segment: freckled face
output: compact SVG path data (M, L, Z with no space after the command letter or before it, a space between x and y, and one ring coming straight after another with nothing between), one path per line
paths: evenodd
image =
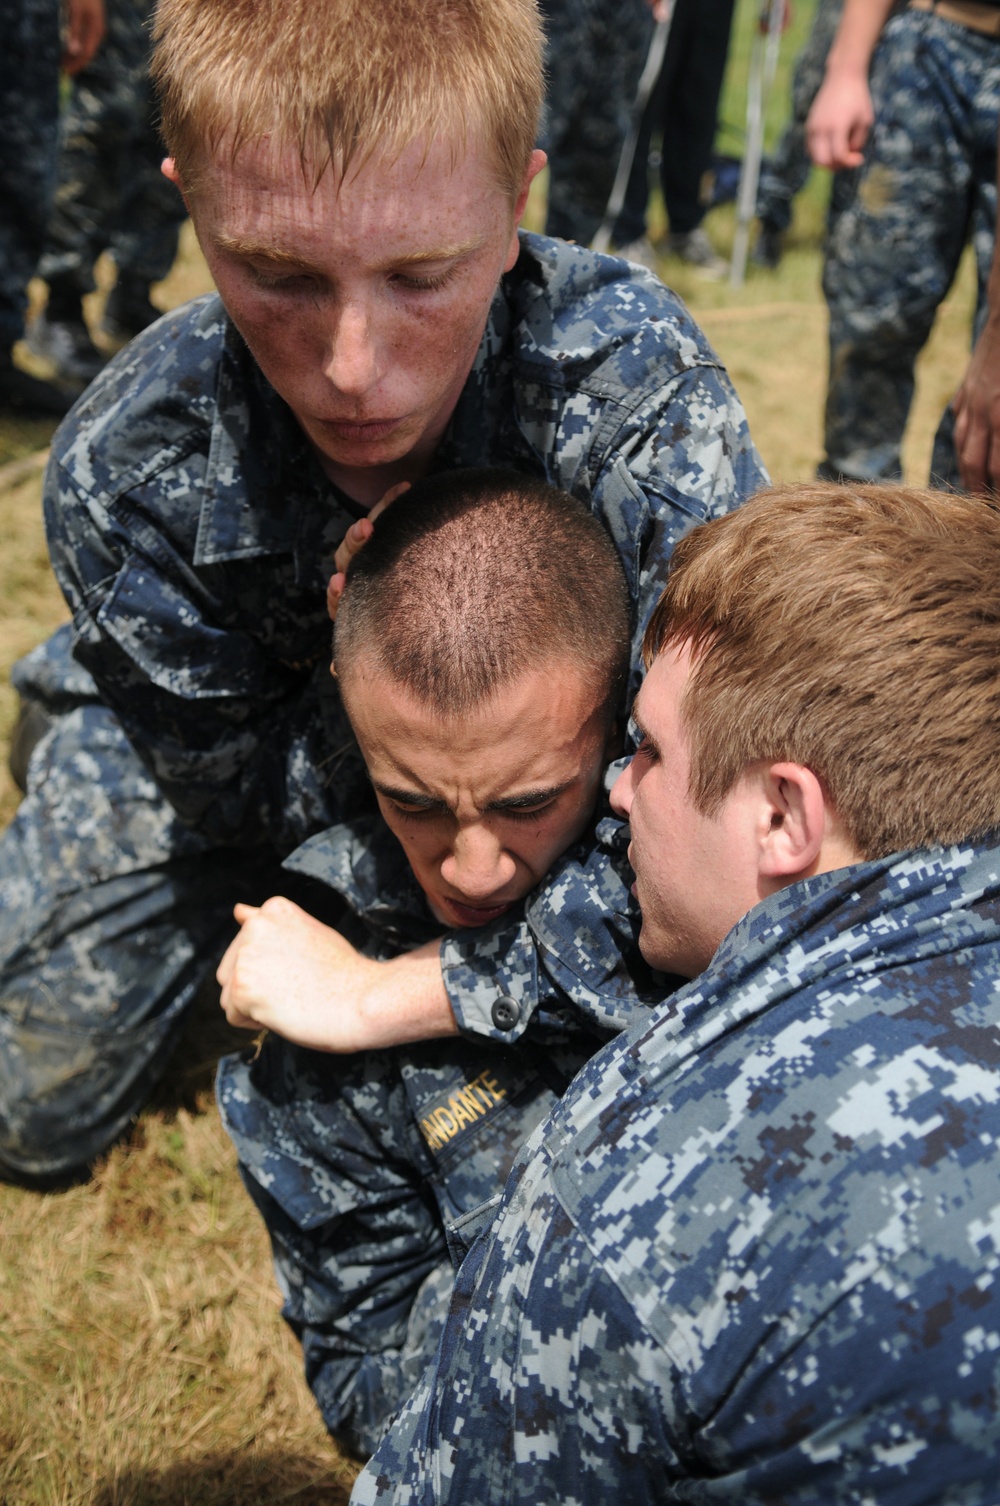
M306 186L296 151L262 146L204 164L189 200L202 248L223 301L266 376L291 408L334 479L362 501L376 500L387 484L422 473L449 420L478 349L496 284L517 258L516 226L532 178L545 160L536 152L516 204L496 185L485 151L473 145L453 163L450 143L438 139L427 149L415 142L395 161L375 158L342 182L328 169L313 192Z
M472 927L498 919L542 879L555 859L582 834L595 804L607 756L609 737L602 691L584 671L558 660L530 670L491 701L455 717L441 717L360 658L340 686L385 819L401 843L434 916L449 927Z

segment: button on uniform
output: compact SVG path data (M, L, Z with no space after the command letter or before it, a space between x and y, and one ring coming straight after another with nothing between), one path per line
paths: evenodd
M494 1026L502 1030L510 1030L516 1025L520 1017L520 1008L516 1000L508 995L502 995L492 1004L491 1014Z

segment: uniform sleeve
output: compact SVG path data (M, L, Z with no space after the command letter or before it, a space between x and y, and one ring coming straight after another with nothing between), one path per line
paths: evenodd
M123 498L109 502L86 494L55 458L46 477L46 506L53 567L73 614L74 656L92 674L100 692L181 819L223 844L266 845L288 852L315 829L333 824L343 806L367 788L356 746L328 668L328 629L321 603L297 651L266 652L267 622L261 622L259 635L246 630L239 617L237 565L195 571L167 530L142 520L141 484L125 519ZM158 485L197 495L198 474L186 475L182 460ZM275 579L272 598L279 603L288 583Z
M609 815L598 824L593 840L575 847L559 858L516 919L474 932L456 932L444 939L441 950L443 978L461 1031L510 1044L529 1031L535 1039L558 1038L582 1022L589 1031L603 1040L625 1029L638 1009L662 998L670 983L647 967L637 947L642 918L630 887L633 877L626 855L628 828ZM625 760L609 765L605 783L611 785Z
M462 1267L436 1360L356 1483L351 1506L441 1506L446 1503L490 1502L490 1506L537 1506L541 1502L573 1502L575 1506L603 1506L620 1499L634 1506L665 1501L664 1483L679 1472L677 1446L668 1419L675 1409L675 1377L669 1360L644 1329L544 1181L543 1154L535 1155L493 1231L481 1238Z
M452 935L442 945L442 977L461 1030L511 1041L534 1020L540 1028L557 1027L565 1010L580 1011L601 1029L616 1032L628 1023L639 997L627 974L640 964L636 944L638 917L628 891L632 878L623 854L600 842L583 855L574 853L555 865L535 894L522 922L499 923L472 936ZM632 666L624 719L642 679L641 637L662 591L674 543L692 526L732 510L767 482L767 477L749 435L745 415L724 371L712 365L696 365L662 391L619 413L616 431L603 435L586 469L591 472L592 505L615 539L633 599ZM567 471L559 479L579 492L580 481Z

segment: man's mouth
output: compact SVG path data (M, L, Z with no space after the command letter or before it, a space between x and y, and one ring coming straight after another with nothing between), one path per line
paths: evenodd
M464 927L476 927L485 925L497 919L508 911L515 902L511 900L491 905L470 905L450 897L439 896L437 902L441 909L458 925Z
M320 420L322 428L343 440L358 442L375 442L389 436L404 421L400 418L379 418L367 420L333 419Z

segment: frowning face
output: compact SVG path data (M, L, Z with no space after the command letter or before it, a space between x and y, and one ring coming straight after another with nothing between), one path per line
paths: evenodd
M609 750L605 689L577 665L556 660L529 670L490 701L453 717L442 717L360 656L340 685L385 820L400 841L434 916L449 927L479 926L499 918L542 879L555 859L583 832L595 804Z

